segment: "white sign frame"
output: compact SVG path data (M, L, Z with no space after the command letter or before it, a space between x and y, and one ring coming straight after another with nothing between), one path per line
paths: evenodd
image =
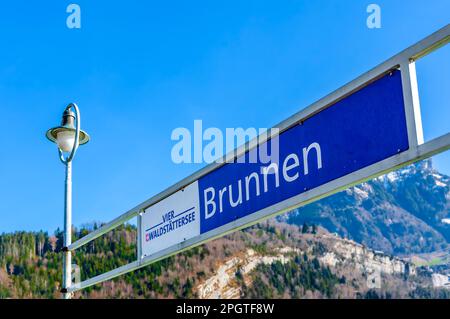
M432 156L450 149L450 132L428 142L424 143L415 65L416 61L450 42L450 24L441 29L386 61L330 94L275 126L282 132L362 88L395 69L400 69L402 73L402 81L408 134L409 150L403 152L291 198L283 201L208 232L185 240L147 256L142 255L142 215L149 207L153 206L198 180L201 177L222 166L224 162L211 164L179 182L106 224L70 245L68 248L71 252L137 216L138 220L138 236L137 243L138 259L128 264L69 287L68 291L73 292L146 266L152 263L227 234L255 224L260 221L283 213L318 200L360 183L418 161ZM236 158L257 145L256 139L235 150ZM272 136L268 136L258 143L262 143ZM228 158L228 154L223 158Z

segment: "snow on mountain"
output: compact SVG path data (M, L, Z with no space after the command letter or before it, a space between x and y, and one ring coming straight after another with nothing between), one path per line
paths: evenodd
M431 160L425 160L377 178L296 210L278 219L301 226L305 223L314 223L322 226L330 231L364 244L372 248L391 253L402 254L426 252L447 248L450 242L450 178L434 169Z

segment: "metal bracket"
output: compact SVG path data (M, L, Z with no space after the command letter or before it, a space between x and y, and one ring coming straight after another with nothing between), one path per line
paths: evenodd
M137 235L136 240L137 240L136 244L137 250L137 261L140 262L142 258L142 226L141 228L142 220L142 215L144 211L145 210L140 210L137 216Z

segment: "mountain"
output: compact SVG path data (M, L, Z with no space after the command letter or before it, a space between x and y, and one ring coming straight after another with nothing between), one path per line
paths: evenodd
M331 232L378 250L388 253L400 255L408 255L414 253L423 253L447 249L450 241L450 178L433 169L431 160L426 160L359 185L296 210L289 214L281 216L279 220L296 225L302 225L308 223L318 224Z
M336 236L317 226L300 227L269 221L215 240L135 271L76 293L74 298L370 298L450 298L450 290L442 288L433 288L433 280L429 271L419 270L410 262L372 250L360 244ZM0 235L0 298L59 298L61 274L61 232L57 231L55 236L48 236L45 232L31 233L22 232ZM135 249L136 230L134 226L125 225L90 243L74 255L73 262L81 266L81 279L85 279L118 267L136 258ZM75 238L83 236L93 229L83 228L75 231Z
M449 238L450 178L433 169L430 161L424 161L357 186L277 218L215 240L150 265L141 269L76 293L75 298L318 298L450 298L450 257ZM0 298L58 298L62 274L61 264L62 231L58 229L53 235L43 232L18 232L0 235ZM73 262L79 266L82 281L136 260L136 227L126 224L93 241L75 252ZM93 223L74 230L73 240L83 237L99 226Z

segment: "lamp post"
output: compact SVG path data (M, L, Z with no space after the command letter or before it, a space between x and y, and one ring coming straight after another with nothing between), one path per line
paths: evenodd
M72 229L72 161L79 145L86 144L90 138L88 134L80 129L80 113L78 107L75 103L70 103L65 109L63 114L61 126L52 128L47 131L46 136L50 141L56 143L58 147L59 156L62 163L66 166L65 187L64 232L63 263L63 283L61 291L64 299L70 299L72 294L67 291L71 284L71 252L67 249L71 243ZM64 153L69 154L65 158Z

